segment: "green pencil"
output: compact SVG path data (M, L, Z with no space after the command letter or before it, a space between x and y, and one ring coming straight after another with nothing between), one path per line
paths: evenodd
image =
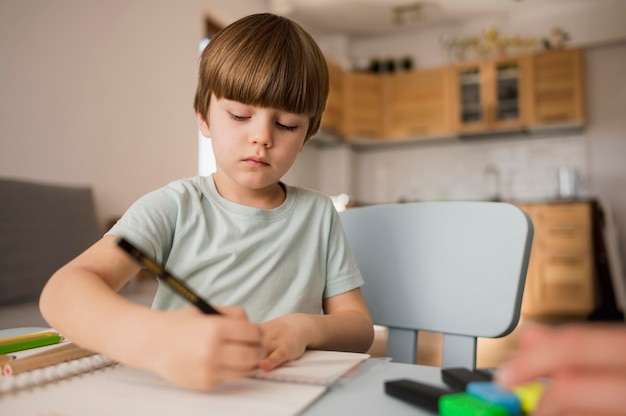
M57 333L49 332L32 334L29 336L22 336L6 339L0 339L0 354L5 354L18 351L59 343L64 338Z

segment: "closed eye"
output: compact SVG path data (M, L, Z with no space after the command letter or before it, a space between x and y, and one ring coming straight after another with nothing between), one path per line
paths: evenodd
M229 113L231 118L236 121L243 121L249 118L250 117L239 116L235 114L231 113Z
M297 126L289 126L276 122L278 123L276 123L279 128L288 131L294 131L299 127Z

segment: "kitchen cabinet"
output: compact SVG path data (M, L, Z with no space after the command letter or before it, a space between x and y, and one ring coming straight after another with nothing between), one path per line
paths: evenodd
M464 63L446 67L385 74L345 70L329 60L330 89L326 109L322 121L322 127L351 141L366 138L373 142L392 142L459 135L475 135L523 131L523 129L577 125L582 126L585 120L583 53L580 48L547 51L528 55Z
M458 133L465 134L510 130L518 130L526 124L525 112L528 90L527 81L529 62L527 57L515 57L461 64L453 67L451 74L451 80L453 99L453 125Z
M329 92L325 111L322 118L321 127L336 134L343 135L344 115L344 110L345 106L344 99L345 95L344 88L344 81L345 71L337 64L331 60L327 59L329 75Z
M595 309L594 278L594 254L592 220L592 207L590 202L565 202L558 203L519 204L518 206L528 214L533 222L535 231L528 270L522 307L522 315L528 317L588 317Z
M345 105L344 110L343 131L346 138L371 138L383 140L385 136L384 125L384 87L385 75L363 72L347 71L344 76L344 101Z
M534 54L531 58L530 80L531 98L529 104L529 122L530 126L566 123L584 123L585 119L584 73L583 54L581 49L565 49Z
M436 68L436 69L402 72L389 75L385 78L385 136L390 139L443 137L450 136L452 132L451 113L450 114L451 98L448 68Z

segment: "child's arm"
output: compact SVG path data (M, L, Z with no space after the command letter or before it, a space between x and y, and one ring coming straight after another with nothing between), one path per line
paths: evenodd
M372 343L374 335L373 324L367 307L362 295L361 290L357 288L348 292L325 299L323 305L325 314L289 314L267 322L261 325L263 330L264 340L268 355L260 364L261 368L268 370L299 357L304 353L305 349L318 349L363 352L367 351Z
M130 366L154 372L171 382L183 386L204 389L214 386L224 380L243 377L258 364L263 355L261 331L259 327L248 322L243 311L238 308L219 308L224 316L204 315L192 307L176 311L155 311L145 306L132 303L116 293L139 269L135 262L116 246L116 237L106 236L91 247L57 271L46 284L40 299L40 306L42 313L50 325L81 346L104 354L117 361Z

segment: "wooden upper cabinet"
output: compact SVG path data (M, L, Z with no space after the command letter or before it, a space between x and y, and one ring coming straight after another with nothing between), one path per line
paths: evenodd
M393 139L400 138L411 138L445 136L452 132L450 107L451 107L451 95L449 89L449 81L448 68L438 68L438 69L403 72L387 76L385 80L385 122L386 137Z
M359 139L363 138L394 141L423 138L447 137L453 134L477 134L520 131L526 128L565 124L583 124L585 120L583 53L581 48L541 52L536 54L460 64L449 67L383 74L343 70L340 66L329 60L330 89L326 109L322 121L322 127L348 139Z
M383 100L383 87L384 75L362 72L357 72L347 71L344 76L344 133L347 138L370 138L381 139L385 137L384 127Z
M526 108L528 97L527 76L529 64L528 57L516 57L456 65L451 72L451 85L453 97L453 125L458 133L476 133L489 131L512 130L520 129L526 122Z
M531 59L530 83L531 91L531 99L529 105L529 125L535 125L570 123L584 123L585 119L584 75L583 54L581 49L565 49L534 54Z
M344 135L344 111L345 107L344 98L344 83L345 71L337 64L329 59L327 59L327 63L329 72L329 93L326 106L321 123L321 127L341 135Z

